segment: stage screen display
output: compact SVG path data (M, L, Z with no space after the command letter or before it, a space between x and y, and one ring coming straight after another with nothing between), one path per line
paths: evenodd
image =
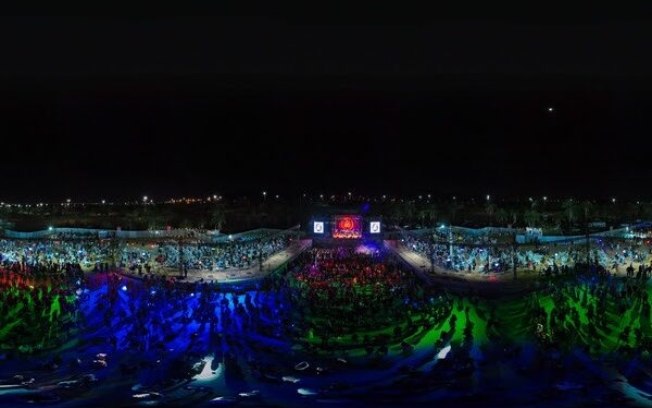
M381 233L381 222L379 221L372 221L368 224L370 224L370 233L373 234L377 234Z
M332 237L339 239L357 239L362 238L362 217L354 215L341 215L332 217L331 221Z
M323 234L324 232L324 222L320 221L315 221L313 225L313 232L316 234Z

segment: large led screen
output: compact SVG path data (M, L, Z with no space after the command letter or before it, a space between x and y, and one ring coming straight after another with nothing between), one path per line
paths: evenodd
M334 216L331 220L332 237L338 239L357 239L362 238L362 219L360 216L350 215L343 215L339 216Z

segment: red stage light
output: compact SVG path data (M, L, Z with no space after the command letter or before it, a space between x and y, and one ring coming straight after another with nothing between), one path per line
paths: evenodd
M333 238L352 239L362 238L361 222L360 217L348 215L343 216L335 216L332 220L332 234Z
M352 230L354 225L353 220L349 217L345 217L339 220L339 229L346 230Z

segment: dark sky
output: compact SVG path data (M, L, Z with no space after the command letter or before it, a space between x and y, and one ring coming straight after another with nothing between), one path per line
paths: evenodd
M219 17L5 17L0 19L0 126L5 187L1 194L4 200L156 196L226 192L353 190L508 195L583 195L649 198L652 107L652 24L644 19L620 14L600 18L530 19L466 16L427 18L419 15L361 19L245 16L232 14Z

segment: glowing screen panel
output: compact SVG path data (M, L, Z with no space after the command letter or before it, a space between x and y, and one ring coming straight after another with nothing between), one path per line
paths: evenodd
M358 239L362 237L362 219L360 216L350 215L343 215L339 216L334 216L331 221L332 237L339 239Z
M369 224L370 228L369 230L371 234L379 234L381 231L381 225L380 221L371 221Z
M313 225L313 232L316 234L323 234L324 232L324 222L319 221L315 221Z

